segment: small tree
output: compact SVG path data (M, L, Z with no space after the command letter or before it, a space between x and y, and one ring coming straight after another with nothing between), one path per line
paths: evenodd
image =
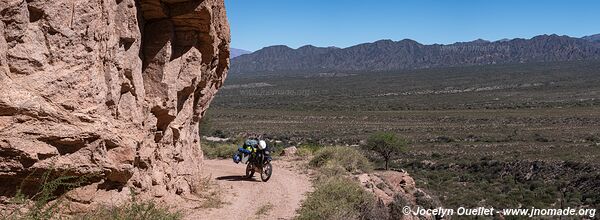
M388 165L390 160L395 158L403 151L407 144L406 140L399 138L393 133L384 132L380 132L372 135L368 138L365 147L369 150L376 152L385 162L385 169L388 170Z

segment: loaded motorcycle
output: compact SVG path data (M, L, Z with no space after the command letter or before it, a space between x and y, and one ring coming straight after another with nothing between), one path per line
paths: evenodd
M272 174L273 169L271 163L272 159L270 150L267 147L265 142L262 139L257 145L252 141L249 142L247 141L245 146L252 150L247 150L241 147L238 151L242 153L241 158L239 154L234 155L234 162L238 163L239 162L246 163L246 173L245 177L250 178L254 176L255 172L259 173L263 182L267 182L270 178Z

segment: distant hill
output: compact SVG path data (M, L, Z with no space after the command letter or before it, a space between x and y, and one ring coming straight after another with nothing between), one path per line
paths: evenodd
M232 59L239 56L246 54L249 54L253 52L241 49L234 48L230 48L230 58Z
M284 46L275 46L267 47L250 54L233 59L230 72L234 74L251 73L278 73L283 72L306 73L337 72L359 72L382 71L476 65L560 61L591 60L600 59L600 42L589 40L598 35L591 36L586 39L554 35L541 35L528 39L505 39L493 42L486 41L481 39L469 42L461 42L448 45L435 44L431 45L424 45L412 40L407 39L399 41L383 40L358 45L346 48L305 46L295 49Z

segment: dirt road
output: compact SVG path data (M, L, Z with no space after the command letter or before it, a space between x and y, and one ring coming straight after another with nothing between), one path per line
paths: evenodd
M187 219L290 219L295 216L295 212L300 206L301 201L305 198L305 194L311 189L311 183L308 176L293 170L291 162L279 160L273 162L273 174L271 178L268 182L261 182L259 174L255 174L254 179L249 179L242 177L245 173L245 165L241 164L236 164L229 160L205 160L204 167L204 173L211 176L223 190L223 196L226 203L221 208L215 209L199 209L188 215Z

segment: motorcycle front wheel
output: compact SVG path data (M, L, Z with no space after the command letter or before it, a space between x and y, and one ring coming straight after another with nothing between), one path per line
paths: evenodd
M261 179L263 182L267 182L270 178L272 174L272 166L270 162L267 162L263 167L261 174Z
M246 168L246 176L244 177L249 178L250 178L254 176L255 170L253 165L251 164L253 163L248 163L247 167Z

